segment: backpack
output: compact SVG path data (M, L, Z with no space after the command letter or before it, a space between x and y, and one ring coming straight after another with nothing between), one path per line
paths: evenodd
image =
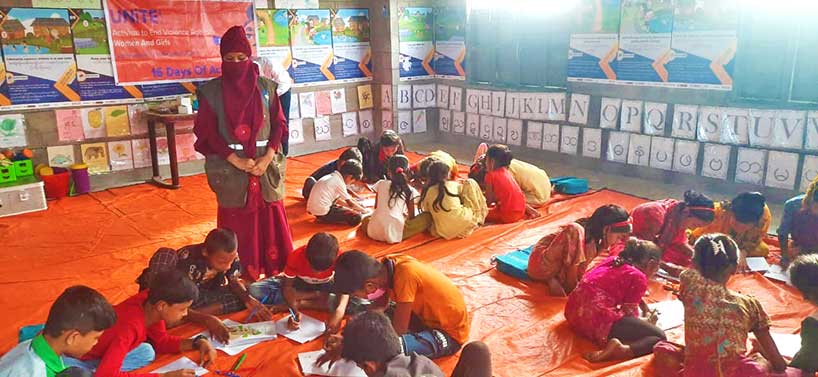
M530 280L527 271L530 256L533 246L533 245L526 248L517 250L506 254L493 257L492 261L496 266L497 270L512 277L522 280Z
M550 180L553 188L558 192L563 194L572 195L582 194L589 191L588 180L583 178L569 177L558 177Z

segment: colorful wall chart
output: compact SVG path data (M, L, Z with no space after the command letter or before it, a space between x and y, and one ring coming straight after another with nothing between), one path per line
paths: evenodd
M465 79L466 37L466 10L463 8L440 8L435 19L435 46L434 69L438 77L461 79Z
M399 68L401 80L425 79L433 77L435 72L432 66L434 55L434 39L433 8L406 7L400 9L399 20L400 57Z
M302 10L291 10L290 35L291 35L293 60L292 65L292 76L297 85L335 80L333 61L333 52L330 10L326 9L310 10Z
M616 67L618 52L620 22L620 0L583 0L578 7L574 29L570 37L567 74L567 80L574 82L611 82L616 80Z
M80 100L74 51L68 10L60 9L0 8L0 19L2 19L2 46L5 64L8 93L12 104L33 104L43 102L72 102Z
M705 1L677 1L672 36L673 59L666 65L670 82L687 84L691 87L728 90L732 89L732 75L737 44L738 14L737 0L709 0Z
M336 80L349 82L366 80L372 78L372 69L370 39L370 22L368 9L340 9L332 13L332 36L334 52L334 71Z
M671 0L623 0L621 10L621 21L618 60L616 64L616 76L619 81L635 83L645 82L650 83L665 83L669 81L668 73L665 67L673 55L671 49L671 33L673 29L673 16L674 8Z
M287 9L256 9L256 19L258 42L258 55L279 62L284 68L290 69L292 58L290 47L289 15Z

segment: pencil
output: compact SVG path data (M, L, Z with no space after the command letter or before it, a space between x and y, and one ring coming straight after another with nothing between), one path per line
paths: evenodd
M247 356L247 355L245 352L234 365L231 370L232 371L237 371L242 364L245 360Z

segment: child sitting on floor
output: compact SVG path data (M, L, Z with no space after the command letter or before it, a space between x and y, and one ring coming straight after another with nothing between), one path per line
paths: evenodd
M193 350L199 351L202 367L207 367L216 360L216 352L205 336L201 335L193 339L185 339L167 334L166 324L172 325L182 320L187 314L189 308L198 296L198 290L195 284L177 269L158 274L150 283L150 287L114 307L117 316L115 325L104 332L95 346L79 359L65 357L65 364L95 371L95 375L110 377L125 377L137 375L128 372L144 367L153 362L157 353L178 353ZM162 374L166 377L194 376L193 370L181 370Z
M470 320L462 293L443 273L409 256L398 254L387 256L380 262L374 258L360 251L347 251L339 257L336 266L335 291L371 301L371 310L379 310L386 309L392 301L396 303L392 315L392 324L401 340L401 348L406 356L411 356L414 352L432 359L452 355L457 352L469 337Z
M314 185L307 203L307 212L316 217L319 222L333 224L346 224L350 226L355 226L359 225L366 210L355 201L348 192L348 185L360 181L362 174L361 164L354 160L346 160L338 170L322 178Z
M480 225L484 222L488 211L485 199L478 184L473 179L468 179L460 183L449 179L450 175L450 170L447 164L441 161L433 161L429 169L429 180L421 193L420 204L422 210L430 213L433 221L429 231L433 236L447 239L462 238L468 236Z
M169 248L161 248L151 258L148 266L137 279L140 291L148 289L150 283L158 274L174 269L186 274L197 286L199 293L197 298L192 305L185 320L201 325L207 328L214 337L225 344L229 339L229 333L225 325L217 316L237 312L247 308L256 310L262 320L271 320L273 313L249 294L240 278L242 269L238 256L236 234L229 229L218 228L209 232L203 243L185 246L177 251Z
M443 373L439 367L427 357L414 353L407 355L402 353L400 337L396 333L387 317L377 312L365 312L353 318L344 328L343 336L340 340L340 356L356 363L370 377L444 377ZM472 342L465 346L451 377L492 377L491 356L488 348L483 342Z
M367 183L373 183L386 178L386 165L389 158L396 154L400 155L404 155L404 149L403 142L398 134L391 130L384 130L378 143L373 145L368 139L363 137L358 140L357 146L363 157L362 163L363 169L363 181Z
M336 303L330 303L333 281L335 261L339 250L338 239L331 234L322 232L312 236L306 245L295 250L289 258L283 274L279 277L272 277L252 284L249 289L252 295L267 305L274 305L274 311L286 311L288 307L293 310L296 315L296 319L300 320L300 309L311 309L325 311L331 307L331 314L326 324L328 333L334 333L338 331L349 302L349 296L344 294L339 296ZM298 328L298 321L293 321L291 317L289 323L292 329Z
M804 320L801 325L801 349L795 356L790 364L791 367L799 369L805 373L813 375L818 371L818 310ZM818 305L818 255L813 254L800 256L793 262L789 270L790 276L792 283L802 294L805 299L814 305Z
M355 160L361 162L363 158L359 149L355 147L351 147L342 152L338 159L330 161L319 168L310 175L305 181L302 188L302 196L307 200L311 191L317 181L337 170L343 165L344 161L351 160ZM350 194L355 195L355 192Z
M640 357L651 353L655 344L666 339L664 331L655 325L657 317L648 311L646 306L642 300L646 293L648 280L658 271L661 258L661 250L652 242L630 238L619 256L610 257L597 267L587 273L573 292L569 295L564 314L571 328L580 335L593 341L602 350L583 355L590 362L602 362Z
M818 178L811 182L805 194L794 197L786 202L778 231L778 238L781 251L781 265L785 266L800 254L807 254L818 253L818 199Z
M394 244L411 237L424 231L431 225L431 215L427 212L416 216L415 200L418 193L409 185L407 176L408 160L404 155L395 155L390 158L388 164L388 179L379 181L375 184L376 202L374 213L362 222L361 231L367 234L370 238L383 242Z
M581 279L591 261L610 247L627 238L631 232L631 226L628 213L625 209L616 205L610 204L596 209L590 217L581 219L562 226L555 232L540 239L533 247L529 258L528 273L531 279L546 282L552 296L565 296L573 290Z
M738 269L739 251L735 242L724 234L706 234L695 242L694 269L688 269L681 274L679 296L685 307L685 348L664 342L656 345L656 363L666 376L680 375L681 366L678 361L683 360L683 376L700 377L714 376L733 377L768 376L769 372L763 364L748 356L746 346L748 333L753 332L758 340L765 356L775 372L783 372L787 366L770 334L770 319L757 299L729 290L726 285L730 277Z
M693 230L690 236L691 241L709 233L722 233L731 237L738 245L739 249L749 257L767 257L769 248L764 239L767 235L771 221L771 215L764 196L757 192L745 192L738 195L731 201L725 201L714 204L715 218L709 225Z
M503 224L516 222L523 219L527 216L532 217L539 217L539 212L526 204L525 196L509 171L508 167L513 158L511 151L504 145L497 144L491 146L486 153L486 166L487 172L484 179L487 204L496 204L490 209L485 222Z
M458 168L457 161L449 153L438 150L431 153L414 164L410 165L408 175L412 184L419 188L423 187L428 179L428 171L433 161L441 161L447 164L450 169L450 180L456 180L458 176Z
M526 203L534 208L538 208L546 204L551 198L552 187L548 174L542 169L534 165L518 159L513 158L507 168L525 195ZM484 178L487 171L485 154L489 146L485 143L481 143L478 147L475 157L474 164L470 167L469 177L476 180L482 186L484 183Z
M66 289L52 304L42 333L32 339L24 341L0 358L0 377L17 377L21 376L42 377L67 376L75 372L66 370L61 356L80 357L90 351L99 339L103 331L113 326L116 321L116 315L113 308L101 294L91 288L83 286L74 286Z

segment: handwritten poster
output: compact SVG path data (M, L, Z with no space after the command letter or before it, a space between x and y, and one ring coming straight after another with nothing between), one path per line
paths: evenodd
M132 150L134 166L136 168L141 168L150 167L152 159L150 152L150 148L148 139L135 139L131 141L132 143Z
M332 104L331 95L330 91L320 91L315 93L316 115L329 115L333 113L332 108Z
M333 61L332 33L331 29L330 10L326 9L318 9L312 10L298 9L291 11L290 36L291 34L293 59L292 64L293 78L297 86L310 83L317 83L335 80Z
M86 139L103 138L107 136L105 125L105 121L104 108L83 108L81 111L83 130Z
M412 132L412 111L399 111L398 114L397 132L400 134L407 134Z
M373 117L373 111L371 110L358 111L358 116L361 134L371 134L375 132Z
M567 80L571 82L599 82L608 83L616 80L616 68L619 38L620 22L620 0L582 0L577 8L575 31L571 34L569 44Z
M305 140L304 138L303 119L292 119L288 125L289 133L289 143L292 145L302 144Z
M426 79L434 76L435 72L432 66L435 53L434 40L433 8L417 7L406 7L399 10L399 36L400 42L399 71L401 80Z
M84 140L82 115L80 109L59 109L55 111L56 122L59 140L63 142L80 141Z
M132 145L128 139L124 141L114 141L108 143L108 151L110 158L110 162L111 170L114 171L129 170L134 168Z
M339 114L347 111L346 96L346 90L343 88L336 89L331 89L330 94L331 112L334 114Z
M301 118L314 118L316 115L316 92L305 92L303 93L299 93L299 100L301 112Z
M81 152L82 160L88 167L89 174L98 174L105 173L110 171L107 148L106 143L94 143L90 144L81 144Z
M176 135L176 145L177 159L179 162L194 161L192 160L204 159L204 156L197 152L196 153L195 146L196 136L192 133L184 133Z
M344 137L352 136L358 134L358 121L357 117L358 113L356 112L351 112L347 113L342 113L342 133Z
M372 54L370 44L370 26L369 9L359 8L361 9L340 9L333 11L332 20L332 34L334 54L334 67L335 79L344 82L372 80Z
M374 104L374 100L372 92L372 85L361 85L357 87L359 108L363 110L373 108Z
M129 117L127 106L113 106L104 108L105 127L108 137L113 137L126 136L130 134Z
M25 120L23 114L7 114L5 115L0 115L0 148L22 147L27 145Z
M315 141L327 141L332 139L331 131L331 125L329 116L325 116L321 115L315 117L314 121Z
M427 130L427 112L424 108L419 110L415 110L412 112L413 124L413 133L425 133Z
M62 146L53 146L47 147L48 165L52 167L60 167L67 168L74 164L75 164L74 145L64 145Z

